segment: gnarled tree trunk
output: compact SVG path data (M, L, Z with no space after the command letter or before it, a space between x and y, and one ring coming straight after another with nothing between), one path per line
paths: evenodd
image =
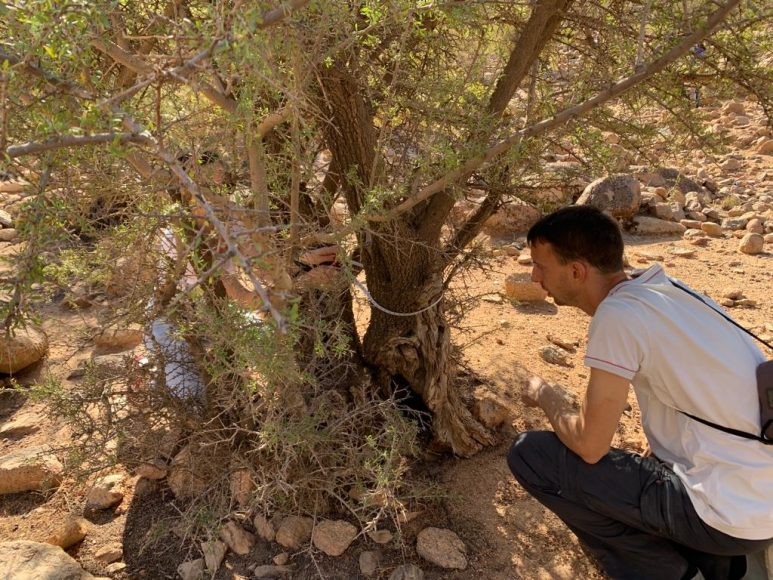
M461 399L456 383L456 368L451 355L451 336L444 312L442 271L438 271L439 248L418 243L416 236L404 222L398 222L388 237L375 239L364 247L363 257L369 289L375 301L383 308L398 313L421 312L412 316L396 316L371 305L371 320L364 339L364 358L378 370L379 382L406 384L422 399L432 415L432 429L435 442L459 455L468 457L494 441L487 430L474 419Z
M492 442L490 434L472 416L454 387L455 371L451 356L450 332L443 313L442 288L439 235L432 240L421 239L416 228L408 223L409 215L359 235L360 254L365 269L368 287L373 298L382 308L397 313L424 311L414 316L396 316L371 306L372 317L363 344L365 360L375 368L380 383L405 383L420 396L431 413L433 434L436 442L460 455L469 456ZM327 116L326 139L341 172L341 180L350 210L355 213L361 209L366 192L382 183L380 164L376 150L376 136L371 113L356 81L349 72L341 68L329 68L321 76L323 91L319 104Z

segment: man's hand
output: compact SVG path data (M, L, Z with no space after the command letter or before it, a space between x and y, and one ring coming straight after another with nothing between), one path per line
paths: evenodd
M540 403L539 399L542 391L548 384L541 378L535 375L534 374L523 387L522 398L523 403L528 407L539 407Z

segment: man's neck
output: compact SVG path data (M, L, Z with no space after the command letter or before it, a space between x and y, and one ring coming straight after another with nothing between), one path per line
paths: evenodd
M628 275L623 271L605 275L600 275L588 288L589 291L583 304L579 306L586 314L593 316L601 303L607 296L611 290L619 284L629 279Z

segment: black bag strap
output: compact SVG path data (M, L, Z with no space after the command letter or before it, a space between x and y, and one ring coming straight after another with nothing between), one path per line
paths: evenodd
M773 440L763 436L768 426L763 426L762 435L755 435L742 431L720 425L714 423L681 410L679 412L703 424L729 434L744 438L758 441L766 445L773 445ZM748 334L772 350L773 346L769 343L765 341L721 311L715 308L710 304L701 296L695 292L677 282L676 280L669 278L670 282L676 287L689 294L701 302L709 308L735 326Z

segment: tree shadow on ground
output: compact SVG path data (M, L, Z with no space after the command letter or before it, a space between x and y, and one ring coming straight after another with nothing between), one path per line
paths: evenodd
M0 517L5 517L20 516L29 513L45 504L49 498L47 494L41 493L19 492L21 493L9 494L0 496Z

